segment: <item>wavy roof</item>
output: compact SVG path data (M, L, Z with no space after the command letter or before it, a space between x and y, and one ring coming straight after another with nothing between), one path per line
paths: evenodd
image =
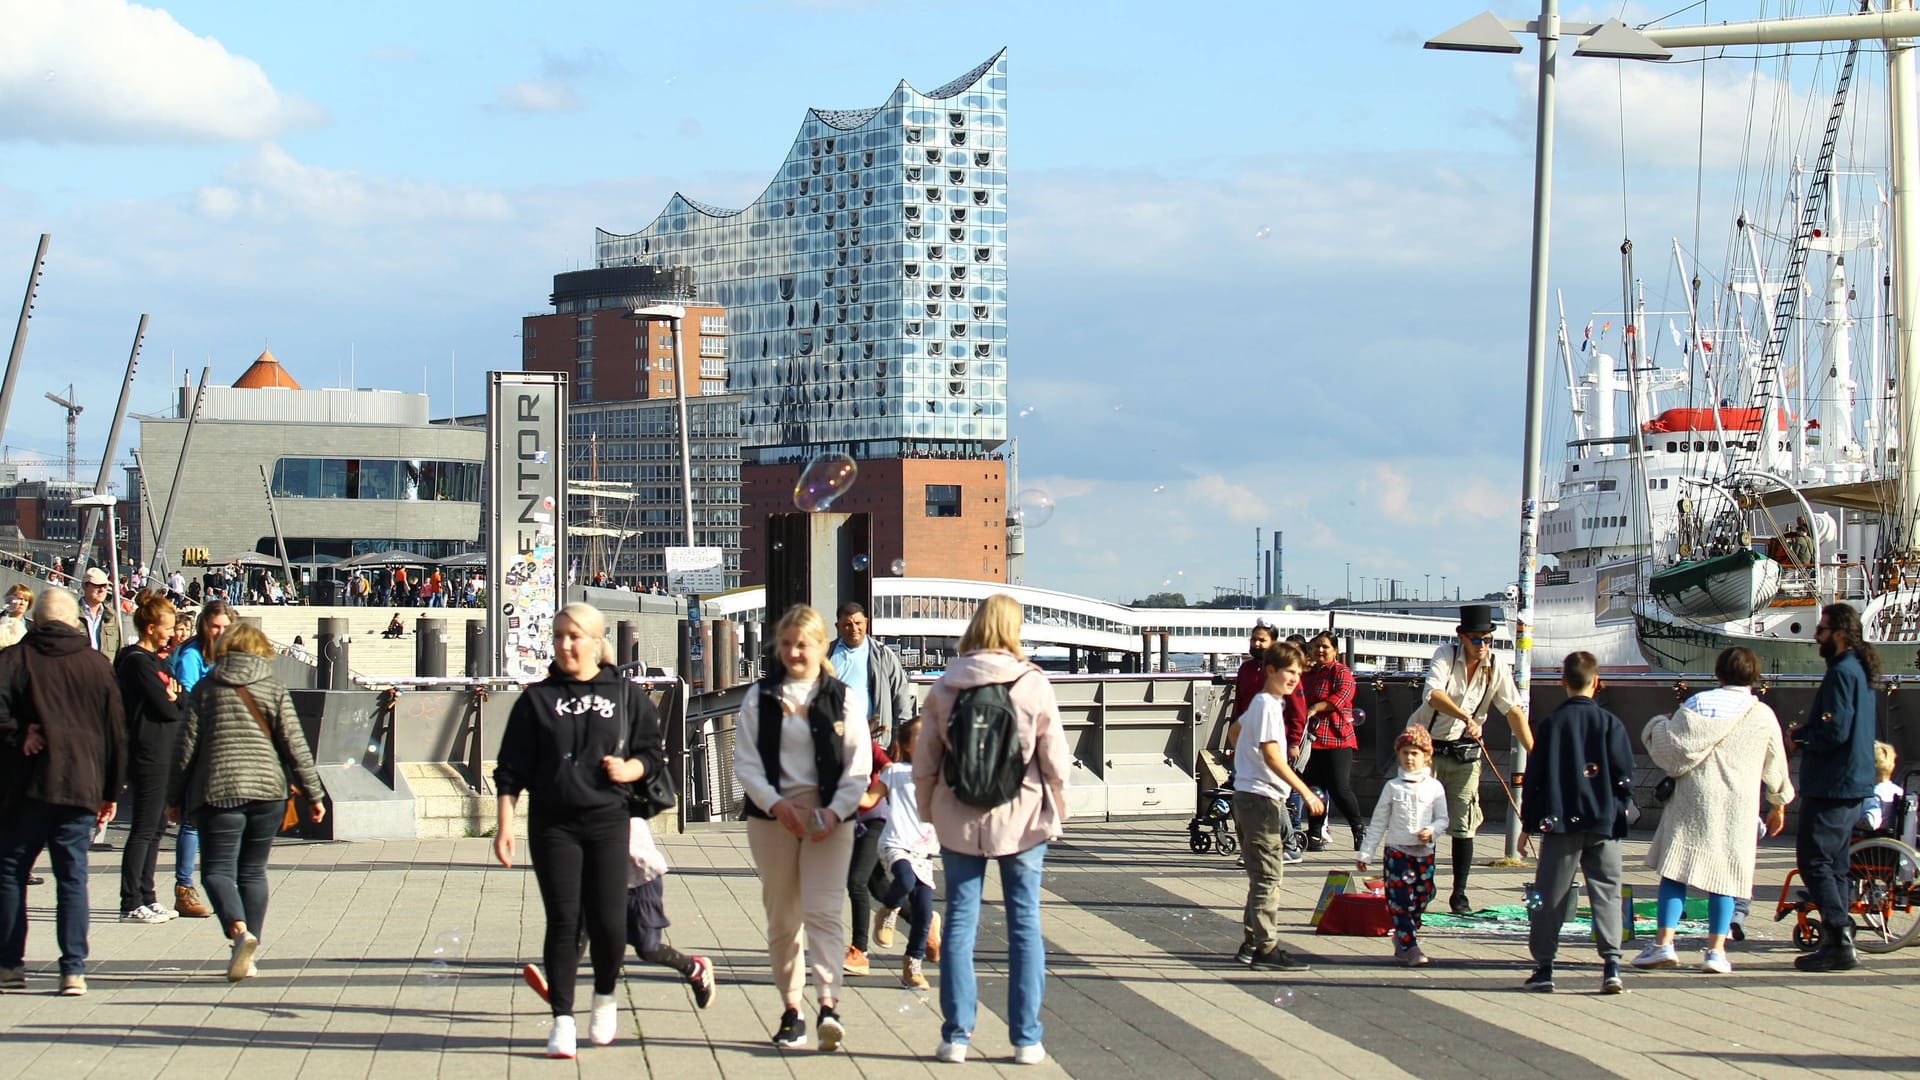
M866 124L882 111L883 107L849 110L810 108L808 114L838 130L853 130ZM1003 49L961 76L921 96L936 100L954 97L973 86L990 71L1007 50ZM738 216L744 209L730 209L699 201L677 191L668 205L676 198L692 210L709 217L722 218ZM919 93L909 82L902 80L896 87ZM621 234L600 230L611 237L633 236L638 232Z

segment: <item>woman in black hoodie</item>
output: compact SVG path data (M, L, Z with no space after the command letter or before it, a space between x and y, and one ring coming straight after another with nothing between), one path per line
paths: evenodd
M666 767L664 740L657 711L643 689L613 670L604 617L588 604L571 604L554 618L554 661L548 678L527 688L511 712L502 739L494 779L499 795L495 853L502 866L511 867L514 855L514 807L522 791L533 793L528 820L529 851L545 909L544 956L553 1020L546 1056L575 1057L574 987L580 959L577 931L584 926L591 949L595 987L589 1035L596 1046L612 1042L619 1022L615 990L625 946L629 824L625 786Z
M121 921L144 923L166 922L178 914L159 905L154 882L159 847L164 831L168 779L184 713L180 689L159 653L172 639L176 613L171 601L157 594L142 602L133 615L138 641L122 648L113 665L124 709L129 741L128 794L131 802L130 829L121 864Z

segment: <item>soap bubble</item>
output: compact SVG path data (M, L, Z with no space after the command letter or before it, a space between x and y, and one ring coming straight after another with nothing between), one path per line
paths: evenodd
M901 1014L906 1014L912 1012L918 1002L912 990L903 988L899 991L896 1006L896 1011Z
M463 954L464 932L458 929L448 929L440 932L436 935L433 945L433 952L436 957L455 957Z
M864 572L868 570L871 564L871 560L869 556L863 553L853 557L852 562L852 569L856 572Z
M1588 762L1584 768L1584 773L1587 778L1591 779L1597 777L1599 773L1599 767L1596 763Z
M54 80L56 76L54 71L48 70L42 76L43 81L50 82Z
M776 552L784 550L784 542L780 541L774 541L772 545L772 550Z
M853 485L858 469L853 459L845 454L834 453L820 456L809 464L794 484L793 497L796 508L804 512L821 512L829 509L835 499L846 493Z
M373 741L368 744L367 750L367 754L371 756L378 756L381 751L381 744L377 741Z
M1543 834L1556 831L1559 825L1558 817L1550 816L1542 818L1536 831Z
M452 973L450 965L446 961L435 959L429 966L426 982L429 989L435 991L445 989L451 980Z
M1256 230L1254 234L1254 239L1263 239L1271 236L1273 229L1269 226L1263 226Z
M1283 1009L1291 1008L1295 1003L1296 998L1295 991L1289 987L1280 987L1271 1001L1274 1005Z
M1544 900L1537 887L1536 883L1530 881L1525 884L1523 892L1525 908L1529 911L1535 911L1541 909L1544 905Z
M1118 412L1123 411L1124 405L1122 404L1115 404L1111 407L1113 412Z
M1167 485L1163 484L1155 485L1152 489L1152 493L1156 494L1165 493Z
M893 575L900 576L905 573L907 565L904 559L897 558L892 561L890 568Z
M1039 527L1047 523L1053 515L1055 508L1055 502L1052 496L1043 489L1031 488L1018 492L1013 510L1010 516L1011 520L1031 528Z
M1024 418L1029 416L1037 411L1035 407L1025 407L1018 410L1017 417Z

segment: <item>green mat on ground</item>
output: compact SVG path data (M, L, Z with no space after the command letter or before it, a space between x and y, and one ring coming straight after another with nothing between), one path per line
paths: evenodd
M1527 932L1529 921L1527 909L1520 904L1484 907L1467 916L1457 916L1431 910L1423 917L1423 927L1431 929L1468 929L1491 933L1519 935ZM1685 902L1682 920L1676 930L1682 936L1705 935L1707 901L1703 898L1688 898ZM1657 918L1657 900L1636 898L1633 905L1636 932L1650 935ZM1582 905L1575 916L1563 925L1562 934L1588 936L1592 933L1591 911Z

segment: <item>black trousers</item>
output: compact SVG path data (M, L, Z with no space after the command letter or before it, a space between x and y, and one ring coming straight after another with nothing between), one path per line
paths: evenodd
M1351 784L1350 775L1355 751L1351 748L1323 749L1315 747L1309 758L1304 779L1311 785L1322 787L1328 794L1327 805L1338 809L1352 829L1364 829L1359 802ZM1313 818L1309 835L1318 836L1325 816Z
M123 915L140 907L156 904L155 878L158 858L165 832L164 806L172 754L172 741L164 739L165 729L178 725L147 724L142 743L134 753L128 772L128 789L124 796L129 806L129 834L124 848L121 868L120 911Z
M857 822L852 855L849 865L847 885L851 908L851 930L850 941L853 947L863 952L868 949L872 903L877 899L871 887L879 862L879 841L886 824L885 819Z
M629 818L623 806L543 813L537 800L529 809L529 853L544 905L546 921L543 955L549 986L549 1001L553 1016L572 1015L580 956L578 941L583 928L590 947L596 994L612 994L617 986L626 942Z
M1819 908L1822 921L1826 926L1837 929L1850 924L1849 904L1844 886L1849 870L1848 850L1851 846L1853 826L1860 820L1861 800L1806 797L1801 801L1796 838L1796 853L1798 868L1809 895Z

